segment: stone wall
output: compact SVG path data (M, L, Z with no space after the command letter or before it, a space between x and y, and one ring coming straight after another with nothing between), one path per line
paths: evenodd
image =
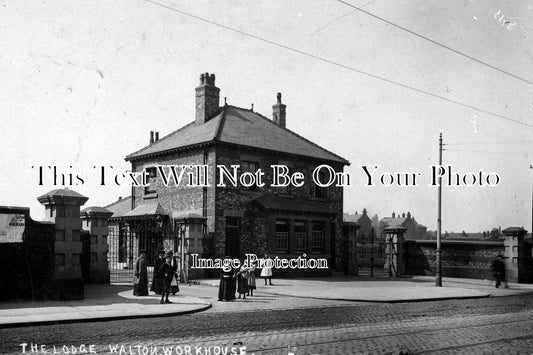
M470 278L479 279L492 279L493 277L490 268L491 263L498 254L504 254L504 242L474 241L442 241L441 246L442 251L441 258L442 277ZM435 260L436 241L410 240L406 240L404 246L404 251L405 273L409 275L435 275Z

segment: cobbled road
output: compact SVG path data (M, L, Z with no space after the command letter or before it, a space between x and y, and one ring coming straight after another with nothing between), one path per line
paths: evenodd
M49 354L60 354L80 354L80 345L94 345L95 354L137 355L142 354L175 355L220 355L243 346L247 354L366 354L480 354L533 354L533 295L524 295L467 300L456 300L391 304L332 302L316 303L306 306L307 299L296 299L299 308L242 311L236 310L227 311L213 310L195 314L172 317L25 327L0 329L0 353L5 354L23 354L21 344L28 344L25 354L33 354L29 344L44 344Z

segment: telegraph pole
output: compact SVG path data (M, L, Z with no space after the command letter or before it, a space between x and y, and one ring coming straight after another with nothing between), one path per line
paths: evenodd
M533 181L532 183L532 212L531 216L532 220L531 231L531 235L533 235ZM530 169L533 169L533 165L531 163L530 165Z
M438 205L437 228L437 238L436 261L435 286L442 286L441 265L441 215L442 193L442 176L439 176L438 181ZM439 142L439 170L442 165L442 152L443 148L442 137L442 133L440 133Z

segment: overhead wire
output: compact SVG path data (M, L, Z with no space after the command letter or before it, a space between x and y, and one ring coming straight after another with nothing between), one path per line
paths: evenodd
M461 152L478 153L497 154L512 154L528 156L530 155L530 153L524 152L495 151L483 150L471 150L453 149L447 148L444 150L449 151Z
M393 80L374 74L325 58L289 46L237 29L181 10L152 0L144 0L147 2L169 10L195 19L239 34L296 53L336 66L367 76L422 94L477 111L495 117L521 125L533 128L533 124L525 122L493 112L465 103L452 99L448 98Z
M337 0L337 1L355 9L374 18L386 23L394 27L402 30L415 36L432 43L433 44L462 56L471 60L477 63L485 66L504 74L531 85L533 85L533 82L527 79L521 77L476 58L439 42L409 29L399 25L386 19L376 15L363 9L359 5L359 7L342 0Z
M447 145L484 145L503 144L528 144L533 143L533 141L495 141L493 142L455 142L447 143Z

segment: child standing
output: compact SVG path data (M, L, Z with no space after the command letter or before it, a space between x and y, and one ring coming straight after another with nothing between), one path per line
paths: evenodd
M243 299L246 299L246 294L247 294L249 290L248 285L248 281L249 273L247 268L243 265L243 267L242 265L237 273L237 290L239 294L238 299L240 299L242 294L243 295Z
M268 266L265 264L262 269L261 274L260 276L264 278L265 284L266 286L267 284L267 278L269 282L269 285L272 285L272 268L269 263ZM269 261L272 262L272 261L265 253L264 259Z

